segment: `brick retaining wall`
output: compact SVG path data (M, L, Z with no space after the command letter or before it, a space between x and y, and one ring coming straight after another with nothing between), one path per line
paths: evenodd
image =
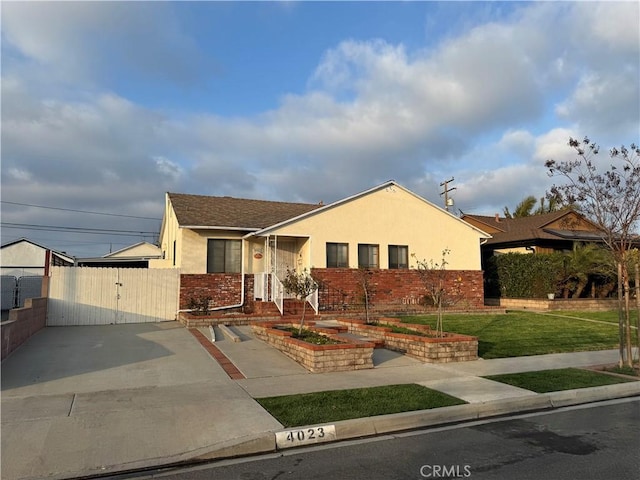
M348 327L350 333L365 336L384 341L384 347L407 355L429 363L443 363L478 360L478 341L477 337L453 333L444 332L441 338L430 337L400 333L393 333L389 327L367 325L364 320L340 319L339 323ZM423 333L433 333L429 326L410 324L389 318L380 318L378 322L410 329Z
M317 373L348 371L374 368L372 359L374 344L369 342L350 341L335 337L333 334L338 332L330 329L313 329L313 322L309 322L308 326L309 330L321 332L342 342L341 344L329 345L314 345L291 337L291 332L273 329L276 325L297 327L297 325L280 322L262 322L252 325L253 333L260 339L273 346L312 372Z
M1 324L1 332L2 342L1 359L3 360L35 333L46 326L47 302L47 298L26 298L24 307L10 310L9 315L9 319Z
M614 310L618 308L617 299L591 299L587 298L581 299L569 299L557 298L552 300L544 299L514 298L489 298L484 301L489 306L499 306L508 309L519 309L542 310L561 311L565 310L586 311L603 311Z

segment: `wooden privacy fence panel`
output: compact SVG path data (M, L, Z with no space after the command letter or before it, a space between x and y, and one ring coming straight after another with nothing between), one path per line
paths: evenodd
M128 323L144 323L174 320L178 309L180 274L179 269L96 268L90 267L51 267L51 274L47 326L85 325L98 325Z

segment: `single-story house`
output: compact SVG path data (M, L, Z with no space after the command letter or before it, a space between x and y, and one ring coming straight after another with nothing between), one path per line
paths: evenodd
M321 284L315 308L328 310L362 302L361 272L365 269L370 272L371 302L376 305L398 305L416 303L425 295L415 265L415 259L440 263L445 249L449 250L445 274L463 290L466 305L483 306L483 273L481 269L480 244L491 237L483 230L464 221L393 181L388 181L378 186L327 205L270 201L173 193L166 193L164 215L160 235L162 259L150 260L149 268L181 268L181 308L185 309L194 297L210 297L212 306L218 309L248 307L258 301L278 301L280 283L289 269L299 272L308 271Z
M602 243L603 237L598 227L582 215L574 210L570 209L564 209L559 211L526 217L508 218L501 217L497 214L493 216L462 214L462 220L492 235L482 246L482 253L483 261L496 254L511 253L551 253L557 251L571 251L575 242L587 243L591 242Z
M162 259L162 250L156 245L144 241L123 248L96 258L80 258L76 259L76 266L100 267L123 268L148 268L150 260Z
M22 238L5 243L0 248L0 270L2 276L13 276L18 278L24 276L44 276L47 266L69 266L74 264L74 258L64 252L57 251L32 241L26 238Z

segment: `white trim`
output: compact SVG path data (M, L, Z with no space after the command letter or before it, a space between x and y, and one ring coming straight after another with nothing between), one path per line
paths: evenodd
M254 232L260 230L259 228L250 228L236 227L214 226L209 226L187 225L179 225L179 229L203 230L221 230L226 231L224 230L235 231L243 231Z

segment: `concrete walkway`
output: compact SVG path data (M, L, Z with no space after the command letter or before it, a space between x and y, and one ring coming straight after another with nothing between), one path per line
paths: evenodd
M640 394L640 381L620 389L561 392L561 396L549 397L484 379L483 375L616 362L618 350L548 355L441 365L426 364L383 349L374 351L374 369L339 373L312 374L276 350L253 337L248 327L231 328L241 342L233 341L216 328L216 360L191 332L173 322L159 324L45 328L2 363L2 478L10 480L33 478L68 478L156 466L198 458L203 459L273 451L277 448L276 434L284 427L266 412L253 398L279 395L404 383L418 383L466 400L470 405L337 422L335 438L344 439L523 410L546 408L559 404ZM234 381L220 364L221 357L243 375ZM209 328L199 332L210 338Z

